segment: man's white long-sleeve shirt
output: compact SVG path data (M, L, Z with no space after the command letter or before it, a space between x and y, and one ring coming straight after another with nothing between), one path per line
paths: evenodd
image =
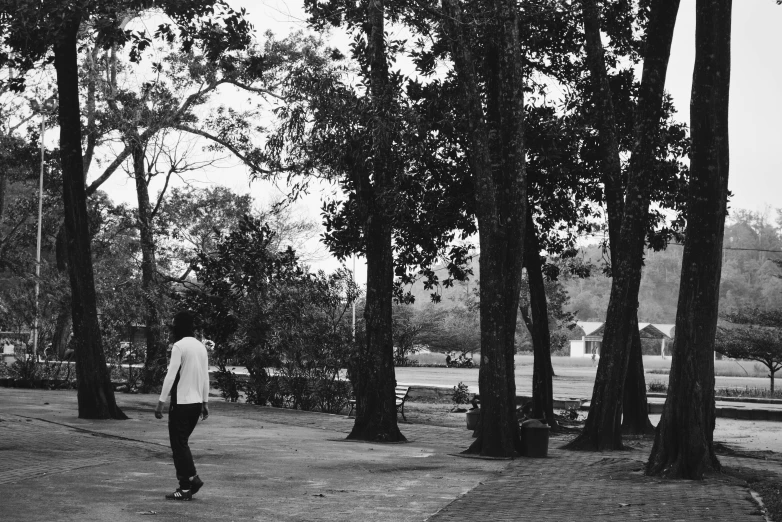
M173 345L170 361L160 397L160 402L165 402L168 396L172 392L172 404L191 404L208 402L209 383L207 350L198 339L191 337L184 337Z

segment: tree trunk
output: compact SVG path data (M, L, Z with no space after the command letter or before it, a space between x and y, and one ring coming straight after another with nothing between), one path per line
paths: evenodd
M58 356L61 360L64 359L70 332L71 334L71 321L70 296L66 295L61 303L56 322L52 343L52 352ZM57 271L61 273L67 271L67 241L65 235L65 227L63 222L59 227L55 241L55 255Z
M62 36L53 44L59 101L60 147L63 181L63 194L68 264L71 288L73 330L76 342L76 366L78 385L78 409L80 418L108 418L123 419L127 418L116 403L104 352L98 320L93 272L81 149L81 130L78 83L77 34L79 28L80 16L76 14L63 22Z
M6 172L0 172L0 224L2 224L5 216L6 201L7 183L7 177L8 177Z
M366 324L366 341L359 356L356 380L356 420L348 439L397 442L406 440L398 426L396 411L392 305L393 293L392 205L394 174L391 158L392 144L390 119L392 89L390 84L385 42L384 17L385 13L383 0L371 0L368 9L368 60L370 68L370 90L374 112L372 139L372 170L374 186L369 187L369 180L365 179L362 202L366 213L365 231L367 270L367 292L364 316Z
M624 205L623 197L625 189L623 185L617 131L611 91L605 66L604 50L601 42L598 10L595 0L584 0L583 11L588 65L592 79L598 112L597 126L599 137L608 221L611 266L613 271L618 264L617 252L619 248ZM639 332L636 328L630 332L631 354L625 382L623 401L623 412L622 431L627 434L644 434L654 429L648 418L648 406ZM638 324L637 313L634 322Z
M524 264L527 270L530 298L531 317L530 332L532 338L534 358L533 365L533 383L532 418L544 418L550 423L554 423L553 404L553 369L551 358L550 338L547 303L544 280L539 252L540 248L531 213L528 209L527 220L527 226L525 235Z
M138 204L137 218L140 235L140 246L142 254L141 268L145 310L146 353L142 379L141 391L146 393L162 382L166 366L166 351L160 340L160 322L156 296L157 292L157 272L150 201L146 176L144 144L138 142L137 135L132 138L133 150L132 155L135 181Z
M485 31L492 36L479 43L467 31L470 25L462 23L461 7L455 0L443 0L445 30L450 40L455 69L459 78L469 138L469 160L476 192L476 212L479 230L481 279L480 293L481 347L481 364L479 372L479 387L481 399L481 417L476 440L466 452L495 457L513 457L519 448L518 425L515 413L515 378L514 371L515 335L523 259L523 245L527 211L526 182L524 169L523 118L523 80L516 4L507 0L496 0L493 5L492 30ZM484 56L486 116L472 46L477 44Z
M624 435L650 435L654 433L654 427L649 419L647 393L642 356L642 348L636 315L636 327L632 336L630 350L630 355L623 396L623 413L621 430Z
M678 7L678 0L656 0L652 3L647 31L642 79L635 125L635 138L620 230L612 236L612 266L613 278L600 359L589 412L582 434L566 446L571 449L594 450L616 450L622 448L622 418L625 385L634 337L638 335L637 308L642 268L647 216L650 202L650 181L655 174L655 144L653 139L660 121L668 61ZM597 5L595 0L583 0L584 24L592 74L598 76L605 74L602 45L600 41ZM636 411L633 416L647 415L645 411Z
M692 144L689 193L687 203L687 222L676 323L676 352L672 360L667 399L647 467L647 474L689 479L702 479L705 473L721 469L713 449L713 431L715 427L714 370L714 341L717 325L724 225L727 206L729 163L728 115L730 75L731 0L696 0L696 50L690 110Z
M366 329L366 339L361 348L355 382L356 388L356 420L348 439L390 442L406 441L399 429L395 401L395 377L393 355L392 324L393 262L391 247L391 227L389 223L383 223L379 216L373 216L366 229L367 283L366 304L364 314Z
M62 303L56 319L55 328L52 340L52 354L55 354L60 360L64 359L68 338L70 333L71 313L67 303Z

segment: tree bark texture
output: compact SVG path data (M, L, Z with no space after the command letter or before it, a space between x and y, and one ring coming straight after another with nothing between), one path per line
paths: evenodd
M687 222L676 323L676 352L672 359L667 399L647 466L647 474L687 479L702 479L705 473L721 470L713 446L713 432L715 425L714 372L713 357L718 311L724 225L727 206L729 163L728 111L730 78L731 0L698 0L696 4L696 50L690 109L690 120L692 141L690 179L687 207Z
M523 80L516 5L508 0L496 0L486 6L472 5L478 15L484 7L491 10L491 30L484 30L484 41L478 43L476 35L467 33L469 25L462 22L461 6L454 0L443 0L445 30L450 42L455 69L459 79L469 137L469 160L476 192L476 204L480 243L481 283L480 287L481 363L479 374L479 387L481 399L481 417L476 440L466 452L495 457L513 457L519 448L518 425L515 412L515 387L514 370L515 334L523 258L523 244L527 205L523 135ZM484 67L485 113L473 48L481 48L485 59Z
M649 419L647 393L643 363L641 339L636 315L636 326L631 339L629 360L623 395L622 420L621 430L623 435L653 435L654 427Z
M127 418L117 405L106 364L98 320L91 251L81 149L81 134L78 83L77 38L80 18L78 13L63 22L61 36L54 44L55 64L59 101L60 146L63 180L63 193L68 264L71 287L73 329L76 342L76 366L78 385L78 409L80 418L108 418L123 419Z
M150 200L145 165L145 146L138 139L138 135L131 137L133 148L132 156L138 205L137 222L140 234L140 245L142 256L141 268L142 276L142 289L144 296L145 313L146 351L141 391L148 392L155 386L161 383L166 369L166 353L165 346L161 343L160 320L157 302L157 271Z
M393 289L392 210L388 198L392 197L394 176L391 158L392 150L390 114L392 92L388 69L384 22L385 10L383 0L371 0L368 9L368 60L370 67L370 92L374 112L372 154L373 185L370 185L367 172L357 174L365 176L360 194L366 217L365 228L367 271L367 292L364 316L366 324L366 343L361 348L356 378L356 420L348 439L397 442L406 440L398 427L395 392L396 381L393 361L392 310Z
M595 0L583 0L583 13L587 60L594 92L598 134L607 212L611 267L613 272L618 263L617 252L619 248L621 226L624 213L624 185L622 174L618 136L611 91L606 70L604 52L600 34L600 24L598 10ZM627 371L623 399L622 431L627 434L648 434L653 428L648 418L648 406L641 348L640 334L636 328L630 332L630 364ZM638 323L636 312L635 324Z
M679 5L678 0L655 0L652 4L648 26L642 78L634 131L635 137L619 235L612 237L612 265L613 278L601 353L589 413L582 434L566 446L571 449L600 451L622 449L622 418L625 384L634 338L638 333L637 320L638 296L642 272L647 216L650 203L650 184L655 172L655 158L654 140L661 116L665 81L672 37ZM597 5L595 0L583 0L583 11L588 54L597 55L599 59L591 58L598 76L605 73L602 45L600 41Z
M524 264L527 269L531 315L529 327L533 345L534 358L533 362L532 403L532 417L540 419L545 418L550 424L555 422L553 410L553 368L551 360L550 335L548 320L548 311L544 279L539 252L540 248L537 235L531 213L528 208L524 248Z
M60 360L64 360L67 343L70 332L71 317L70 306L66 303L61 303L60 309L58 313L52 338L52 354L55 354Z
M72 330L71 323L70 295L66 295L60 304L52 340L52 353L56 354L60 359L64 359L70 334ZM65 226L62 222L58 229L55 240L55 258L57 271L61 273L67 271L67 242L65 234Z

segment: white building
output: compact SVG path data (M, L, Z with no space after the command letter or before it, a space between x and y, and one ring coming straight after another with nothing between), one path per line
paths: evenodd
M570 340L570 357L580 357L599 357L603 338L605 322L584 322L578 321L575 326L582 331L582 336L580 340ZM652 339L660 339L661 343L660 350L661 357L664 358L671 353L666 353L666 343L673 338L675 325L671 324L663 324L639 323L639 330L641 338Z

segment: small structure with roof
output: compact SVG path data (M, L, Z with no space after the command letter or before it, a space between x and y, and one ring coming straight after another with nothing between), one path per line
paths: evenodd
M605 326L605 322L584 322L578 321L575 326L581 331L582 335L581 340L570 340L570 357L592 357L597 358L600 354ZM675 325L671 324L655 324L643 322L639 322L639 332L642 339L658 339L661 341L660 354L663 359L666 357L666 343L673 338Z

